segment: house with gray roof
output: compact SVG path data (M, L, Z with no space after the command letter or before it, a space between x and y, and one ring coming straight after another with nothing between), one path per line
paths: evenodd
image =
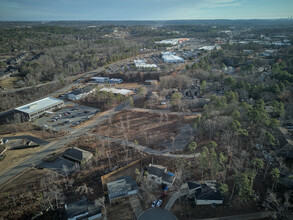
M147 169L148 174L148 178L152 181L158 184L162 184L163 183L170 187L174 182L176 178L175 174L168 172L167 173L167 168L160 165L154 165L150 164Z
M70 220L90 220L99 219L102 215L101 210L101 206L100 206L94 203L96 202L90 202L85 199L85 198L72 203L70 203L65 205L65 209L67 214L67 219Z
M138 193L138 187L136 181L134 180L129 176L122 176L115 181L107 183L108 195L110 203L112 203L120 200L121 199L130 195Z
M81 149L76 147L73 147L68 149L64 152L63 157L71 161L76 162L80 164L80 163L85 162L92 158L93 154L91 152L84 150Z
M187 181L188 189L188 197L192 198L193 196L197 205L205 205L218 204L222 204L223 202L223 198L217 186L218 185L216 181L204 181L203 183L199 182L195 182L189 181L188 183Z

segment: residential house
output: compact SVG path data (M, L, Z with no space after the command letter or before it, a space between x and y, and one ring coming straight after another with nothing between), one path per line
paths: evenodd
M63 156L63 157L74 162L81 164L83 162L85 162L91 159L93 155L92 153L81 149L76 147L75 147L67 149L64 153Z
M205 181L204 183L198 182L193 182L191 181L187 183L188 185L188 197L192 198L193 196L195 200L195 203L198 205L205 205L218 204L222 204L223 202L223 198L220 192L217 187L217 182L215 181Z
M101 210L101 206L96 204L94 203L96 202L88 202L85 198L72 203L70 203L65 205L65 209L67 214L67 219L70 220L90 220L99 219L102 215Z
M108 195L110 203L116 202L130 195L138 193L138 187L136 181L134 180L129 176L122 176L115 181L107 183Z
M170 187L171 186L172 186L176 178L175 174L168 172L167 173L167 168L160 165L154 165L150 164L147 169L148 174L148 178L152 181L158 184L162 184L163 183Z

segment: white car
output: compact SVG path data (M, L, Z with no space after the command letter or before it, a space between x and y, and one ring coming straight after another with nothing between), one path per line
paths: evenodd
M157 201L155 199L151 205L152 208L156 206Z
M162 202L161 198L160 201L159 199L156 205L156 207L160 207L162 203Z

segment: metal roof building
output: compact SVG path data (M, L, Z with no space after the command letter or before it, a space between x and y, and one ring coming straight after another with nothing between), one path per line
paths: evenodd
M25 120L31 121L39 117L45 113L49 111L51 111L58 108L64 107L64 104L63 100L58 99L50 97L48 97L25 105L15 108L15 111L20 113L24 116Z
M134 63L137 68L156 68L159 67L155 64L146 64L146 61L144 60L134 60Z
M176 55L174 54L176 53L170 52L162 52L162 58L165 63L183 63L185 62L184 59Z
M119 94L123 96L127 96L126 97L134 93L133 92L132 90L123 89L107 88L106 87L99 90L102 92L110 92L115 94Z

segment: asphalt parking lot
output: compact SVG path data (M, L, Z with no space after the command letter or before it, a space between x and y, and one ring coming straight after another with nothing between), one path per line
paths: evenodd
M88 120L92 117L99 112L99 109L74 103L73 102L65 101L65 106L68 106L64 108L63 108L58 111L46 116L43 116L35 121L34 123L39 126L41 127L50 128L57 131L64 130L71 131L75 128L72 127L82 123Z

